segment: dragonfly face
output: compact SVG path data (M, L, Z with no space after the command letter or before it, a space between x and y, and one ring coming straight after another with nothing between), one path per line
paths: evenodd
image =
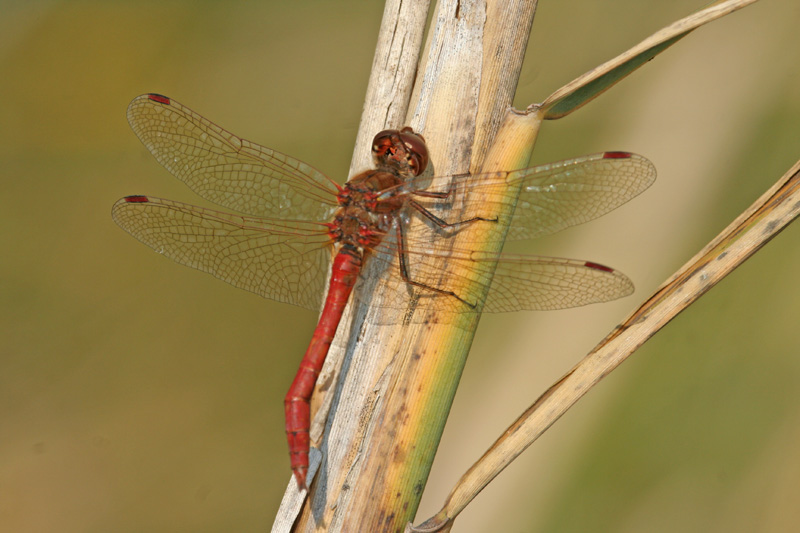
M410 127L406 127L401 130L383 130L374 137L372 151L375 163L378 168L389 168L396 171L401 175L417 176L424 172L429 160L428 152L423 136L414 132Z

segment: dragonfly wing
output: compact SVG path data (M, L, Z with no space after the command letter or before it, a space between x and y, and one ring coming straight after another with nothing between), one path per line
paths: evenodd
M411 241L405 249L407 275L414 282L437 290L430 290L418 286L412 287L399 275L400 269L396 244L387 238L369 258L385 264L386 271L391 274L384 277L385 293L380 306L390 308L406 307L412 292L419 307L432 310L460 313L481 312L500 312L524 310L554 310L610 301L632 294L634 287L630 279L620 272L608 267L588 261L528 255L484 254L463 250L432 250L431 245L420 241ZM492 287L484 300L487 284Z
M143 196L129 196L116 202L112 209L112 217L119 226L145 244L177 262L211 274L235 286L255 293L267 298L316 310L320 308L330 256L327 244L329 240L322 225L301 221L297 222L277 221L232 215L168 200Z
M240 138L173 100L157 94L147 94L135 98L130 104L127 111L128 120L134 132L153 155L164 167L199 195L213 203L252 215L302 220L329 220L335 208L338 186L323 174L299 160Z
M512 239L533 238L551 234L572 226L592 220L615 209L647 189L655 181L656 171L652 163L642 156L625 152L605 152L510 172L506 178L510 184L520 184L520 193L507 238Z
M610 301L632 294L635 289L630 279L619 271L595 263L579 260L546 257L501 255L492 282L483 310L487 312L501 312L523 310L556 310Z

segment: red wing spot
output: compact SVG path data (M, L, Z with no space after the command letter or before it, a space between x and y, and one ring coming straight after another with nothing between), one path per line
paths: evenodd
M591 268L607 272L613 272L615 271L611 268L600 264L586 261L588 262L585 262L585 266Z
M145 196L140 195L136 195L134 196L129 196L124 198L125 201L129 203L148 203L149 199Z
M623 159L630 158L632 154L628 152L614 151L610 152L606 152L602 155L604 159Z
M170 98L167 97L156 93L151 93L147 95L149 99L162 104L169 105L171 104Z

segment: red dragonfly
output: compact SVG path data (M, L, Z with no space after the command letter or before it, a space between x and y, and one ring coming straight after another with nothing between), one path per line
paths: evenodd
M603 215L641 193L655 181L655 168L646 158L626 152L606 152L520 170L449 176L442 190L429 190L430 179L421 175L429 163L424 138L410 128L378 132L371 146L376 168L360 173L342 187L303 162L236 136L173 100L154 93L134 98L126 112L133 131L162 165L204 199L244 214L236 215L143 195L123 197L112 208L113 221L139 240L177 262L209 273L231 284L275 300L318 310L324 293L326 276L330 271L330 281L319 323L285 400L286 429L292 468L299 487L304 488L308 468L310 400L312 390L365 259L386 265L382 274L386 281L385 315L394 320L392 310L407 308L411 294L424 309L465 312L558 309L612 300L630 294L634 287L626 275L594 262L534 256L479 254L470 248L469 228L500 228L499 209L517 201L507 237L515 239L543 236ZM435 252L431 244L453 237L460 247ZM488 201L489 194L509 187L517 192L500 193L499 200ZM447 220L457 205L458 221ZM492 288L485 300L481 297L488 282Z

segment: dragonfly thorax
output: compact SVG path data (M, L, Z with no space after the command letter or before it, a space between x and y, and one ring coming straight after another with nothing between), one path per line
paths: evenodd
M356 207L376 213L394 213L403 206L404 198L398 196L402 191L403 178L395 173L377 169L363 172L347 182L338 196L339 205L344 208L349 207Z
M332 240L340 244L362 249L368 249L377 246L382 240L391 225L392 217L382 214L377 214L361 208L349 206L341 208L335 216L328 233Z

